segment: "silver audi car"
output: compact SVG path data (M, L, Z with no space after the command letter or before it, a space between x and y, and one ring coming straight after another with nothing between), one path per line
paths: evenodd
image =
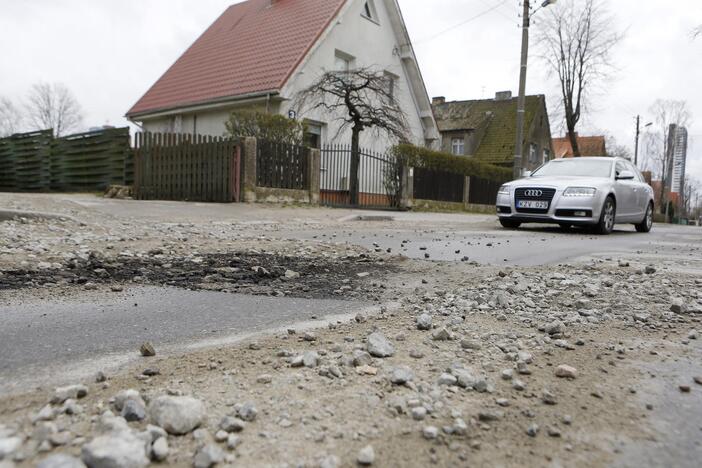
M504 184L499 190L496 204L497 214L502 227L516 229L523 223L553 223L567 229L574 225L591 226L597 233L610 234L616 224L628 223L635 225L637 232L649 232L652 228L654 204L653 190L645 181L638 169L627 160L621 158L601 157L584 157L549 161L524 178Z

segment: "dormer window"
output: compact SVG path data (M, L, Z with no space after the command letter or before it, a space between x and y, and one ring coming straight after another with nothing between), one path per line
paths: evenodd
M367 0L364 4L362 16L378 24L378 18L376 9L373 0Z

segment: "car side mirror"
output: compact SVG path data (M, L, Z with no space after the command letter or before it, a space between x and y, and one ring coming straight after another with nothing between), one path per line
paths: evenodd
M528 178L526 177L531 177L532 171L524 171L523 176L523 177Z
M633 172L626 170L620 172L618 176L615 178L618 180L634 180L635 178Z

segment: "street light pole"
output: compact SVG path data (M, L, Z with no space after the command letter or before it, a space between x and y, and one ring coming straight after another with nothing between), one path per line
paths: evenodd
M513 173L515 179L520 178L522 174L523 158L523 143L525 108L525 93L527 73L529 40L530 14L530 0L523 0L524 5L523 16L520 77L517 116L516 138L514 160L514 169Z
M640 130L640 115L637 115L636 120L636 134L635 147L634 164L637 168L638 166L638 154L639 150ZM649 127L654 124L651 122L649 123L648 123L644 126L645 128Z
M635 147L634 164L637 168L638 166L638 153L639 147L640 125L640 117L641 116L637 115L636 120L636 134Z

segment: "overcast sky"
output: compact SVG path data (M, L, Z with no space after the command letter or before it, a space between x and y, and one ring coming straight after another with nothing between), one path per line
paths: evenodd
M32 83L43 81L64 83L73 91L84 109L86 126L125 125L124 113L228 5L238 2L230 0L0 0L0 40L2 55L0 62L0 95L21 103ZM691 32L695 25L702 24L702 0L609 0L617 26L627 34L616 50L615 59L618 70L595 99L580 133L611 133L622 144L633 148L636 115L640 113L646 123L653 117L647 111L656 98L686 100L692 113L688 174L702 180L702 40L693 41ZM517 90L520 40L519 0L400 0L430 96L443 95L449 100L472 99L492 96L499 90ZM531 54L527 93L548 95L551 112L557 104L557 87L549 79L535 55ZM539 27L537 14L534 29Z

